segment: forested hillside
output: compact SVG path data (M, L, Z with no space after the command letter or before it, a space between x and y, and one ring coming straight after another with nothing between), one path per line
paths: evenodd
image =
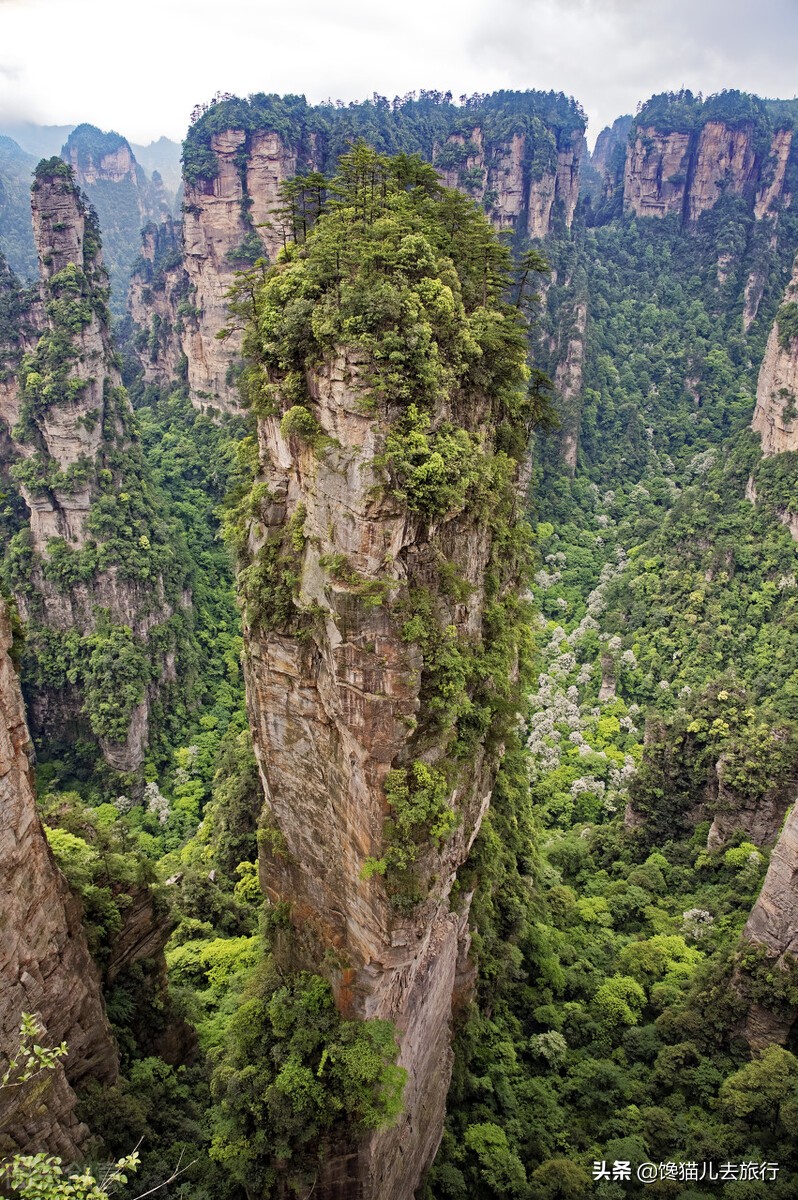
M658 1195L791 1195L794 1147L788 1124L798 1065L790 1038L796 1003L791 962L741 938L798 779L795 543L781 516L796 487L791 461L762 460L759 438L749 432L764 348L788 282L798 231L789 209L757 221L751 200L725 194L688 229L677 214L658 219L614 216L546 247L565 290L554 294L545 323L550 334L583 303L587 310L580 392L560 401L561 431L539 445L532 503L540 553L535 593L540 612L541 672L529 712L531 803L538 856L528 875L528 908L518 925L514 980L483 969L483 1010L464 1031L443 1148L427 1188L433 1196L560 1196L649 1194L641 1183L612 1181L612 1161L694 1163L778 1160L781 1180L701 1188L699 1170L650 1187ZM683 97L662 97L643 108L631 130L656 122L663 131L681 130ZM780 478L779 509L750 503L750 478ZM595 1160L611 1164L606 1181L590 1182Z
M577 202L584 122L578 104L554 93L502 93L455 102L447 94L315 109L299 97L221 98L196 115L184 148L184 221L148 227L118 356L112 352L98 229L65 163L39 166L36 228L43 275L38 291L0 275L0 463L3 572L36 752L37 801L49 845L83 911L82 928L119 1056L93 1076L80 1055L63 1060L66 1124L33 1127L24 1091L3 1154L53 1148L67 1134L90 1158L121 1159L140 1143L141 1164L120 1195L158 1194L216 1200L579 1200L582 1196L793 1197L798 1183L797 833L789 814L798 785L798 277L798 155L792 145L795 105L729 92L705 100L686 92L656 96L600 136ZM93 144L84 129L72 155L78 173L128 145Z

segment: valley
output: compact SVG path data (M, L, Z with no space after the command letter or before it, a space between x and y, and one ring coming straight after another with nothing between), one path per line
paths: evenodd
M215 1200L542 1200L584 1196L791 1197L798 1177L798 1012L795 794L798 775L798 277L798 106L741 92L657 94L602 132L589 154L581 105L559 92L504 92L453 99L447 92L315 107L298 96L221 97L194 111L177 188L168 145L160 158L92 126L66 127L61 156L38 158L0 136L0 649L0 867L4 889L0 1008L4 1058L12 1059L23 1013L35 1013L42 1045L68 1051L0 1097L0 1145L24 1197L37 1193L18 1156L43 1151L93 1163L142 1157L118 1197L147 1193ZM775 1176L730 1174L709 1186L694 1164L777 1163ZM677 1164L649 1184L635 1176L641 1163Z

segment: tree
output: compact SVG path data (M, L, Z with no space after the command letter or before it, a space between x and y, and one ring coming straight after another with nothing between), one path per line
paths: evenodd
M719 1098L722 1109L730 1116L749 1124L752 1119L759 1121L774 1134L780 1122L787 1127L792 1127L798 1114L798 1060L792 1053L780 1046L770 1045L761 1055L726 1079L720 1089Z
M527 1183L526 1172L522 1163L515 1152L510 1148L505 1131L494 1123L486 1122L469 1126L464 1135L465 1146L478 1158L480 1175L496 1195L503 1197L513 1197L523 1195Z
M61 1158L43 1153L32 1155L16 1154L0 1162L0 1189L7 1187L20 1200L107 1200L116 1188L127 1183L129 1173L136 1171L141 1159L137 1149L114 1163L106 1165L98 1175L88 1168L66 1173ZM49 1049L37 1041L45 1035L44 1027L33 1014L22 1013L18 1050L12 1055L0 1080L0 1098L9 1089L21 1086L45 1071L54 1070L68 1050L66 1042ZM188 1169L191 1163L182 1167L180 1159L171 1175L155 1187L133 1199L142 1200L165 1187Z
M577 1164L565 1158L560 1157L549 1160L536 1169L531 1175L529 1193L531 1200L577 1200L589 1193L591 1182L585 1171Z
M636 1026L645 1003L645 993L639 983L629 976L616 975L604 982L597 991L594 1000L597 1009L606 1023L611 1026L623 1025Z

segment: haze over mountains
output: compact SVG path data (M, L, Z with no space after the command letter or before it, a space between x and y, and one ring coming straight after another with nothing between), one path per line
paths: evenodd
M77 179L99 214L105 242L105 255L111 278L112 308L116 316L122 315L132 265L140 252L140 231L150 220L159 221L174 211L180 184L180 146L164 137L146 147L134 147L116 133L103 133L94 126L40 126L28 124L0 130L0 251L21 278L34 279L37 269L29 207L29 190L33 169L40 158L62 157L74 167Z

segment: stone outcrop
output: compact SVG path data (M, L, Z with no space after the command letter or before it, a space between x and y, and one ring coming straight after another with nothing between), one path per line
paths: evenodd
M606 127L599 133L592 153L587 158L582 173L582 188L589 199L593 212L604 214L604 220L609 215L619 214L622 201L627 144L633 117L626 115L616 119L611 127Z
M749 195L759 182L760 166L754 145L754 131L752 126L731 129L719 121L708 121L700 131L692 160L690 184L687 195L687 220L695 222L701 214L714 206L722 189L737 195Z
M229 325L228 294L237 272L250 266L258 254L273 262L284 242L278 216L281 185L297 174L315 171L335 172L338 153L344 151L356 130L348 128L344 140L335 133L335 117L325 112L311 129L299 119L290 133L232 127L210 134L206 150L215 167L201 178L186 178L183 210L182 264L154 272L145 230L144 262L134 270L128 308L139 332L139 357L146 382L162 386L185 376L194 405L234 412L239 406L237 378L241 365L241 331ZM520 132L498 141L488 136L477 121L468 132L456 132L436 144L426 144L420 130L417 151L436 163L443 184L463 191L485 207L495 228L541 238L551 232L557 219L570 228L578 199L585 140L582 129L548 128L538 118L534 132Z
M690 162L691 134L681 132L659 133L654 128L638 128L627 150L624 177L624 210L640 217L662 217L674 214L683 216L686 184Z
M401 403L372 396L375 362L362 350L349 347L306 362L304 424L317 430L310 439L279 414L258 420L260 470L251 493L242 551L242 586L248 712L266 800L260 856L261 885L272 902L290 904L293 937L290 964L326 974L345 1017L387 1019L395 1024L408 1077L399 1123L326 1162L314 1187L320 1200L409 1200L431 1162L440 1139L452 1062L451 1011L467 994L474 974L468 963L470 895L453 896L453 887L489 805L501 749L481 732L457 760L454 718L445 719L436 656L445 644L478 655L493 637L485 616L486 593L497 571L504 576L500 597L514 588L512 557L496 561L492 524L465 498L433 516L410 500L381 458L407 415ZM491 448L496 436L495 400L471 386L437 392L428 412L432 431L453 423ZM391 858L402 837L404 804L435 806L409 822L416 830L409 860ZM492 502L510 512L517 501L513 483L498 485ZM279 411L290 408L279 370L268 370ZM443 564L458 586L448 590L441 583ZM475 695L476 679L465 666L468 696ZM492 728L490 707L481 709Z
M90 957L81 923L81 908L54 861L36 811L30 762L31 748L18 680L10 655L12 638L8 609L0 599L0 894L0 1056L6 1059L16 1050L22 1012L34 1014L43 1028L41 1043L49 1047L67 1041L69 1053L56 1070L44 1072L21 1087L0 1091L0 1153L42 1151L60 1154L70 1161L78 1154L89 1131L75 1117L76 1098L73 1089L89 1078L112 1083L118 1074L117 1052L103 1006L98 975Z
M468 134L455 133L436 151L434 160L445 186L463 191L485 206L492 223L499 230L523 230L536 239L543 237L551 231L555 203L559 203L565 225L570 229L579 193L580 166L585 150L585 141L581 130L539 146L532 134L517 133L504 143L487 146L481 127L476 125Z
M625 159L625 151L632 122L631 116L625 115L616 119L612 126L608 126L601 130L597 137L593 152L590 156L590 166L612 187L615 181L616 160L620 157L622 163Z
M315 416L336 447L318 461L312 449L282 435L278 417L260 423L262 482L272 497L249 537L269 538L304 506L305 547L299 569L299 606L320 614L301 638L245 626L248 707L270 818L285 839L285 850L261 854L262 886L273 902L289 899L306 962L319 963L330 950L341 964L332 974L339 1006L345 1015L394 1020L402 1037L400 1064L409 1069L404 1115L396 1128L374 1137L366 1153L353 1158L348 1186L340 1195L402 1200L411 1195L438 1146L451 1067L450 1025L453 996L468 947L467 903L453 911L449 897L456 873L469 851L490 798L496 760L482 752L466 779L459 780L449 802L462 816L456 830L440 852L429 851L424 866L428 894L407 916L393 906L380 877L363 878L366 859L381 857L387 811L384 788L387 772L412 756L413 730L419 715L422 660L418 648L403 639L401 624L388 605L367 606L357 590L371 583L397 596L426 577L436 553L445 556L473 589L471 597L447 614L459 633L478 635L490 538L472 521L450 521L427 534L399 502L372 494L382 481L372 462L384 443L373 417L363 412L359 361L342 353L311 379ZM339 580L323 565L344 555L359 583ZM329 1180L319 1182L320 1197L337 1196Z
M182 226L171 217L159 224L149 223L141 232L141 254L132 275L127 300L128 312L138 332L138 360L141 365L143 385L160 387L174 380L185 381L187 374L187 359L184 352L183 339L186 325L195 319L195 311L190 299L192 293L182 260Z
M272 260L282 243L278 229L269 227L279 206L279 186L296 173L297 159L276 133L255 132L248 140L245 131L233 129L213 135L210 145L218 166L215 179L186 185L183 230L184 267L196 319L186 326L183 343L188 365L188 381L193 399L225 409L237 406L236 369L240 363L241 341L237 332L222 341L216 336L228 323L228 293L238 270L247 265L246 238L254 239L261 252ZM243 155L245 167L238 165Z
M756 405L751 427L761 435L763 453L767 457L784 452L798 450L798 338L786 336L777 316L769 336L758 379ZM798 260L795 261L791 280L787 287L782 315L788 305L795 307L798 300Z
M786 169L792 142L792 131L780 129L773 134L767 154L760 150L757 131L753 122L729 125L720 120L708 120L699 129L691 131L664 131L653 126L637 125L633 130L627 150L624 174L624 211L642 217L675 215L688 224L695 223L702 214L712 208L723 193L742 196L749 200L757 219L775 216L781 206L791 201L784 191Z
M789 812L771 859L761 891L743 931L744 940L761 949L770 970L794 969L798 955L798 804ZM741 1029L753 1053L760 1052L771 1044L786 1044L796 1021L795 1010L774 998L771 1004L756 1002L750 1004ZM733 980L734 989L745 996L747 990L745 974L738 969Z
M791 199L785 192L785 175L792 148L793 136L792 129L776 130L772 140L769 161L760 181L756 196L754 211L755 216L758 220L775 213L782 201L789 203Z
M744 935L748 940L766 948L768 955L777 960L785 954L798 955L798 806L794 806L789 812L774 850L760 894L744 929Z
M96 127L84 124L74 128L60 154L73 169L75 180L97 211L102 231L106 262L109 269L114 312L121 315L133 264L138 252L140 230L148 223L166 220L171 216L174 197L168 194L160 175L156 171L150 179L137 161L127 140L116 133L105 133Z
M572 475L576 469L579 441L579 423L587 318L587 302L582 298L575 303L564 350L560 355L553 376L555 391L560 395L562 416L561 451L563 461Z
M757 846L768 846L773 844L777 837L786 811L792 799L794 785L790 779L774 778L766 791L752 800L737 794L727 781L727 761L721 756L715 765L714 777L709 786L708 795L714 816L707 838L707 847L712 850L722 847L728 843L736 831L742 830L750 841Z
M168 597L157 568L147 577L130 569L131 553L157 553L158 518L143 479L129 402L122 388L106 310L107 279L102 262L96 221L77 189L68 168L53 159L38 169L32 194L34 232L39 256L41 283L38 299L21 314L19 345L8 348L0 391L0 426L5 457L27 512L26 526L16 540L16 553L24 552L27 564L14 590L20 613L32 630L91 637L101 621L145 647L152 630L170 617L178 601ZM154 690L139 688L139 698L131 707L124 737L96 730L108 763L120 770L133 771L141 764L147 742L149 705ZM54 730L80 718L83 700L80 688L66 683L62 689L33 689L30 716L36 730ZM135 550L116 540L109 506L140 502L150 507L150 524L140 529ZM60 554L62 563L81 562L81 570L63 577L52 564ZM174 666L167 658L161 665L165 682ZM29 352L21 368L21 351Z
M168 906L159 904L151 888L145 885L133 885L125 890L130 898L123 910L121 927L111 943L109 959L105 967L105 980L110 986L124 970L141 961L151 959L157 960L159 967L165 967L164 948L174 925Z

